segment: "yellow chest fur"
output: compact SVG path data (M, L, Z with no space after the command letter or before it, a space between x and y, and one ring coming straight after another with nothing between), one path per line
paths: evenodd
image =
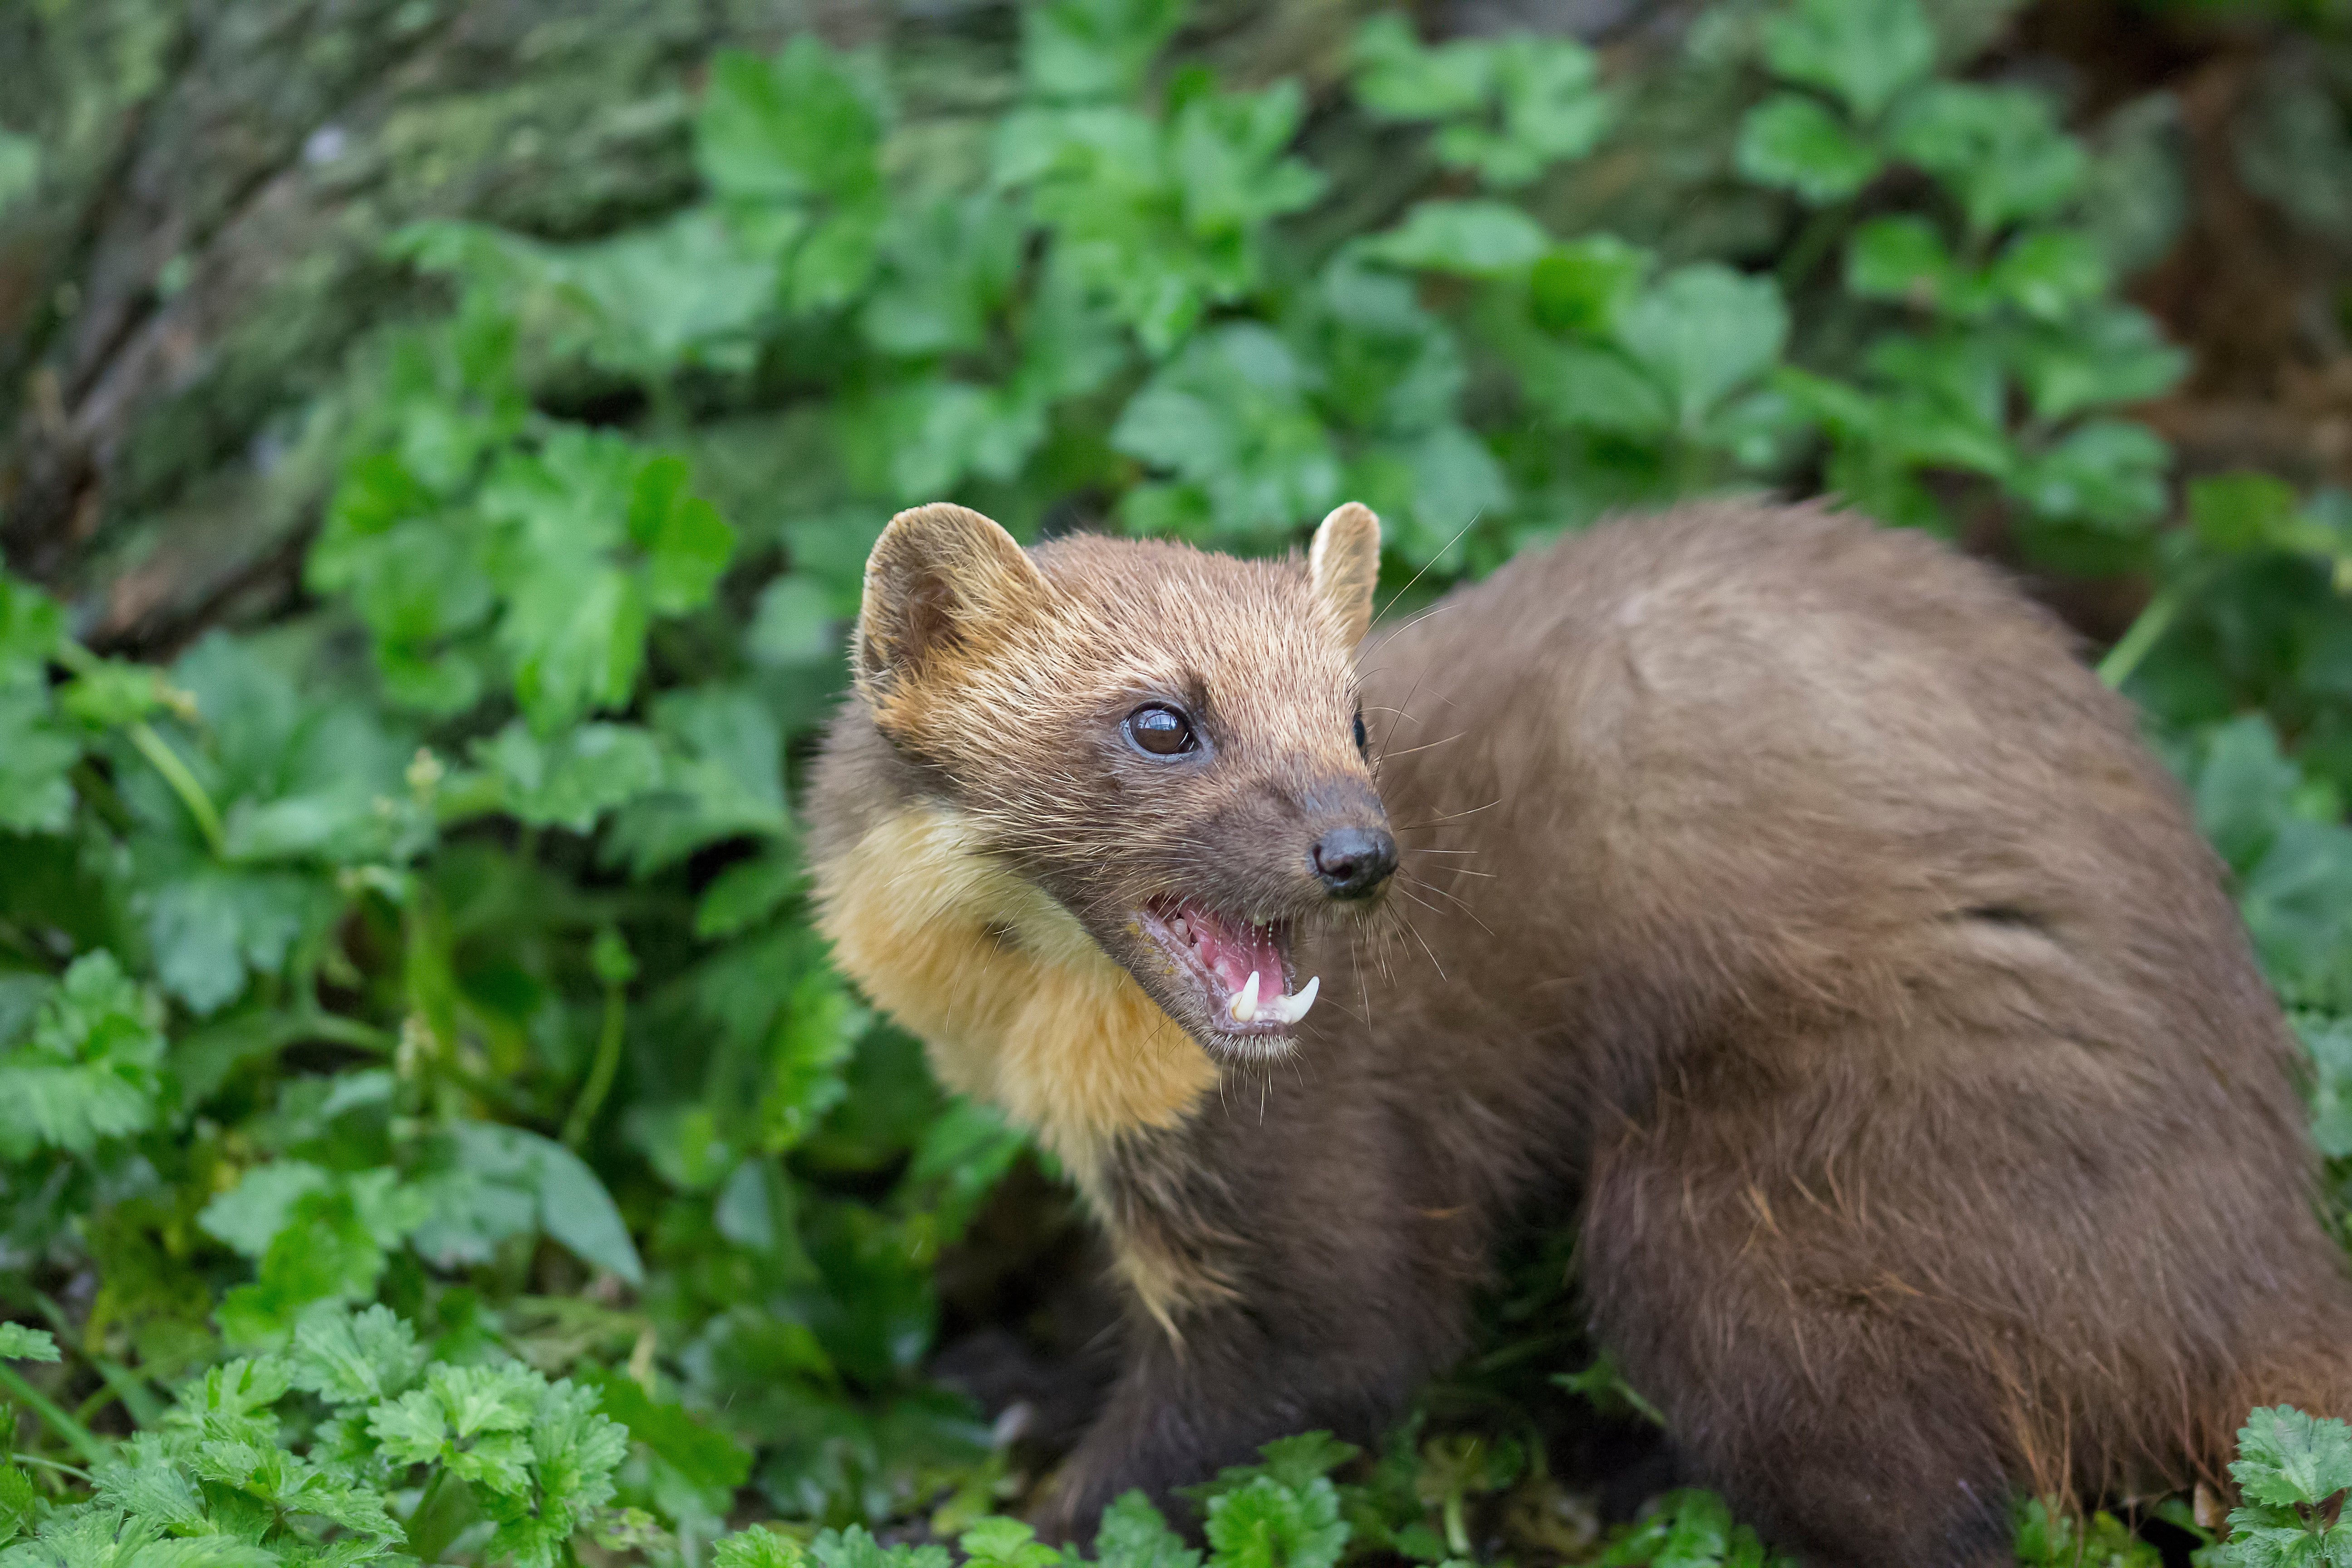
M979 851L968 828L945 807L917 806L883 820L848 851L818 868L820 922L841 964L874 1000L924 1041L934 1070L948 1087L994 1104L1039 1138L1093 1196L1106 1150L1123 1131L1175 1126L1188 1117L1219 1081L1219 1068L1094 942L1063 907Z

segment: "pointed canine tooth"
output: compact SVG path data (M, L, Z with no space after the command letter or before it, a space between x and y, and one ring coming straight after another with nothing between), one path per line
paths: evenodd
M1297 994L1276 997L1261 1004L1258 1010L1261 1017L1286 1025L1295 1023L1303 1018L1313 1005L1319 991L1319 977L1310 978L1306 987Z
M1235 1020L1244 1023L1252 1022L1257 1014L1260 982L1258 973L1254 970L1241 991L1234 995L1230 1005L1232 1015Z
M1319 993L1319 976L1310 978L1303 989L1286 1000L1287 1022L1295 1023L1304 1017L1314 1004Z

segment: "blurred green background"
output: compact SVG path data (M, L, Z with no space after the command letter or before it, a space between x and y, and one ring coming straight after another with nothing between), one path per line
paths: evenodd
M930 1085L917 1048L843 987L809 928L792 804L814 728L837 697L865 551L897 507L953 496L1029 537L1094 527L1277 552L1343 498L1383 514L1385 588L1407 607L1605 512L1712 493L1825 494L2003 563L2074 625L2105 677L2135 696L2232 871L2264 965L2311 1052L2315 1131L2332 1162L2352 1147L2352 9L2341 0L1455 0L1402 12L1349 1L0 0L0 1310L16 1460L0 1469L4 1568L429 1561L930 1568L934 1538L1017 1568L1060 1561L1009 1523L1085 1421L1116 1316L1085 1221L1016 1132ZM1234 1568L1380 1561L1760 1563L1714 1499L1679 1492L1639 1401L1580 1341L1562 1235L1530 1231L1485 1304L1482 1342L1379 1457L1302 1440L1216 1489L1209 1551ZM2249 1441L2257 1466L2291 1437L2323 1456L2229 1544L2189 1500L2130 1500L2086 1522L2020 1500L2028 1562L2352 1561L2331 1497L2352 1481L2352 1434L2326 1426ZM1180 1568L1183 1549L1135 1511L1105 1529L1104 1562Z

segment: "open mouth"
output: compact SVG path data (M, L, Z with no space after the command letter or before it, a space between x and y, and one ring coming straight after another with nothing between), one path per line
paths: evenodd
M1210 1026L1222 1035L1246 1037L1280 1037L1306 1015L1319 993L1319 976L1295 992L1290 988L1292 931L1288 921L1257 923L1222 915L1192 900L1157 900L1140 911L1140 926L1172 960L1175 972L1198 988Z

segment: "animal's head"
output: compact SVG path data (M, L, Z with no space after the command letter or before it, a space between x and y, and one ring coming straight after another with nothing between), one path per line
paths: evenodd
M1292 940L1301 922L1359 912L1382 894L1397 855L1370 766L1352 654L1370 621L1380 525L1369 509L1349 503L1322 521L1305 562L1247 562L1170 544L1073 536L1026 552L996 523L960 506L930 505L898 515L872 551L853 655L857 689L881 734L968 830L982 853L1047 897L1204 1048L1229 1058L1267 1057L1286 1048L1320 982L1296 971Z

